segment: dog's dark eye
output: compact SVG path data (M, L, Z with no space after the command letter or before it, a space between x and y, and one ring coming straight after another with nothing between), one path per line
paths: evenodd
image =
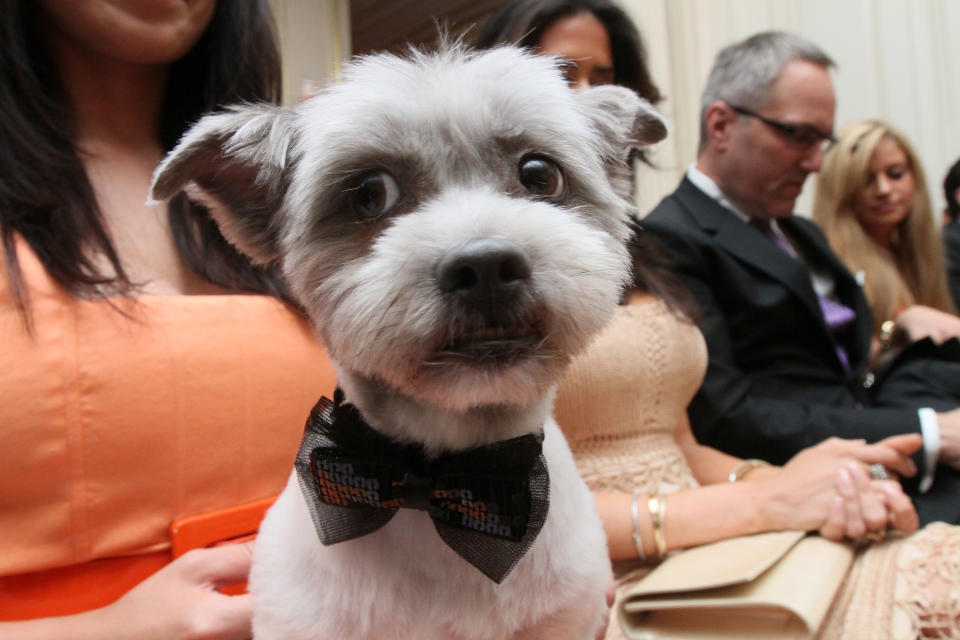
M550 199L556 199L562 197L564 193L564 185L563 176L558 166L548 159L538 156L524 158L519 165L519 180L522 186L534 196Z
M353 206L357 214L365 218L376 218L389 212L396 204L400 195L399 188L395 180L388 172L381 170L365 174L359 179L357 186L353 188L352 199Z

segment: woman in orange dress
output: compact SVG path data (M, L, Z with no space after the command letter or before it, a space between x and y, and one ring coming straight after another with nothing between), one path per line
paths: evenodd
M192 121L205 111L241 100L277 100L280 87L279 59L266 0L128 2L117 0L19 0L6 4L0 16L0 104L0 223L4 259L0 265L0 436L0 622L0 638L113 638L250 637L248 597L224 595L218 587L245 581L251 549L242 544L193 551L173 560L183 550L254 531L264 508L286 483L308 410L319 396L332 390L334 373L305 319L283 299L283 286L270 270L254 268L225 242L203 210L180 198L158 204L145 202L154 167Z

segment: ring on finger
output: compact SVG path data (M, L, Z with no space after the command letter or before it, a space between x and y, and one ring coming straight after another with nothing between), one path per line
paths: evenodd
M869 465L869 473L871 478L875 480L886 480L890 479L890 475L882 464L877 463Z
M856 539L856 542L862 545L866 545L883 541L886 537L887 533L884 529L877 531L871 531Z

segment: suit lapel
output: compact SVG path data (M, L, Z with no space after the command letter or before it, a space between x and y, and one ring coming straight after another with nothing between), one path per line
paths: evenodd
M836 345L836 339L827 325L807 268L801 261L786 253L760 231L746 223L684 178L675 194L681 205L698 225L729 253L759 271L780 282L798 298L810 313L812 320L831 344ZM806 260L824 266L836 279L838 299L853 309L856 315L852 344L848 346L851 370L856 371L867 362L872 332L871 316L859 286L849 272L819 235L813 234L789 217L778 221L779 226ZM837 365L842 366L838 356Z
M828 332L816 294L813 290L807 270L803 264L780 248L760 231L737 217L684 178L676 193L682 204L702 229L713 236L717 244L742 261L782 283L801 300L827 334Z

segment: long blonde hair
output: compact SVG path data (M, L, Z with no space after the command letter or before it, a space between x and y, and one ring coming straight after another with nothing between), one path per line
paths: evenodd
M852 272L862 271L865 277L864 290L871 307L876 332L884 321L895 317L898 311L912 304L922 304L952 313L957 313L949 292L941 238L934 222L923 169L914 150L903 134L888 124L880 121L864 121L846 127L838 136L838 142L826 155L818 177L814 209L814 219L824 231L832 247ZM882 247L868 235L859 222L855 212L859 198L866 187L871 158L879 143L886 139L894 141L904 152L916 184L914 198L908 215L894 232L889 250Z

